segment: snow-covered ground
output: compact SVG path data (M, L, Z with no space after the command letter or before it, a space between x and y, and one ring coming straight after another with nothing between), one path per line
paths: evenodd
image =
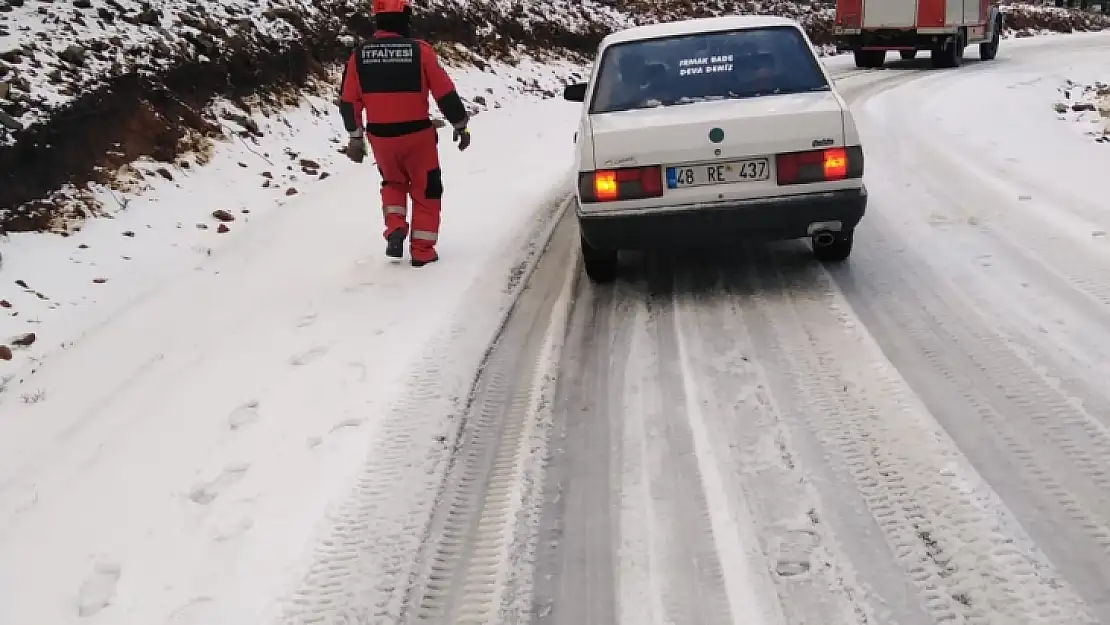
M106 218L90 219L73 236L35 233L11 233L4 238L4 272L13 278L1 292L0 345L9 337L35 333L35 342L28 348L15 347L12 361L0 361L0 379L22 380L44 354L64 348L87 328L165 280L167 275L191 270L271 216L314 201L321 190L331 189L340 173L350 170L377 177L373 166L356 167L339 154L347 139L333 102L311 95L294 110L257 112L252 119L257 135L244 132L243 121L248 117L226 101L213 105L227 135L210 154L192 155L173 164L143 160L126 169L116 188L92 187L107 212ZM494 63L489 71L459 72L459 91L466 99L483 103L474 120L507 106L537 100L537 92L553 92L580 68L568 63L524 63L514 68ZM360 213L372 221L379 218L377 195L364 194ZM483 148L476 139L475 149L457 157L477 168ZM325 232L343 229L343 224L323 221L318 228ZM448 158L454 157L445 140L441 148Z
M384 261L377 172L370 162L357 166L336 153L343 130L333 105L318 99L271 120L259 145L236 141L218 147L209 166L147 177L150 188L112 218L92 220L74 236L23 234L11 236L5 250L3 336L35 334L33 345L13 348L0 410L0 623L254 623L299 575L324 511L350 489L361 465L383 451L387 415L403 412L402 403L432 392L440 412L405 416L426 427L412 434L414 447L445 450L458 414L453 412L535 255L566 190L577 106L516 95L503 83L506 67L499 78L478 72L458 77L467 95L483 93L492 107L472 121L473 146L457 153L446 130L440 131L445 194L439 263L419 269ZM516 73L550 85L557 68L521 68ZM395 507L404 505L404 493L422 485L398 485ZM235 217L221 234L216 209Z
M899 157L922 167L922 180L899 191L914 199L925 193L916 205L929 208L922 223L911 210L898 218L918 233L931 261L976 283L971 292L978 305L1015 325L1013 330L1076 367L1070 372L1097 387L1110 375L1110 345L1093 339L1098 321L1060 303L1085 300L1099 306L1110 303L1110 214L1107 210L1108 187L1105 182L1110 163L1110 145L1092 140L1093 114L1056 113L1056 104L1066 101L1060 90L1071 81L1083 85L1110 82L1110 69L1104 63L1108 35L1090 34L1070 37L1066 55L1052 50L1066 40L1057 38L1033 39L1009 43L1015 62L969 67L957 76L936 76L918 80L868 101L864 109L878 138L898 127L913 149L895 150ZM881 175L886 166L883 156L895 147L877 141L875 185L882 189L898 178ZM1063 291L1046 287L1048 275L1069 284ZM952 181L951 185L935 186L941 180Z
M489 104L473 121L474 146L460 155L441 131L446 192L439 263L420 269L384 262L375 168L349 163L337 153L343 133L333 103L313 97L295 111L257 118L263 135L218 145L206 167L142 163L144 193L100 190L107 203L128 203L112 219L92 219L74 236L17 234L5 241L0 337L15 337L0 402L0 623L58 625L74 623L218 625L271 622L284 609L305 624L318 614L296 611L309 603L329 623L364 622L326 593L360 592L365 607L393 614L396 605L381 605L416 553L456 432L471 378L545 239L566 192L578 106L518 95L522 88L554 90L573 67L524 65L458 75L464 97ZM1057 120L1053 108L1064 80L1105 83L1106 36L1082 35L1070 57L1052 53L1037 63L1039 40L1007 41L997 62L924 75L910 68L851 73L845 58L828 61L858 100L868 153L877 219L937 255L929 260L950 275L1000 327L1022 336L1054 362L1065 362L1088 385L1105 379L1110 347L1087 338L1102 332L1090 307L1107 301L1105 213L1099 184L1110 160L1110 150ZM916 479L945 468L892 428L877 431ZM984 224L1016 243L1052 232L1032 245L1029 257L1010 255L993 266L1019 265L998 277L983 258L995 239L977 237ZM926 409L915 404L911 431L955 454ZM928 190L905 178L921 150L928 150ZM960 176L972 178L955 208L935 195ZM853 362L862 380L882 354L870 342ZM1053 295L1024 288L1022 263L1034 265ZM954 498L959 478L919 485L931 493ZM353 540L355 554L334 547L335 532ZM1015 608L1064 595L1044 592ZM1072 309L1051 304L1063 292ZM335 581L335 570L361 576ZM1011 50L1023 63L1006 65ZM1022 567L1001 563L1006 575ZM825 306L809 302L807 315Z

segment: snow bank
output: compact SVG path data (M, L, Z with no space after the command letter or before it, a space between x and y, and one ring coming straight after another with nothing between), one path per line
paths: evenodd
M60 106L73 102L86 92L110 85L111 79L136 73L151 78L162 72L187 64L214 64L239 52L256 54L281 52L299 42L311 44L309 52L327 62L327 56L344 50L329 49L324 39L363 32L370 26L362 3L354 0L327 0L318 3L289 0L171 2L167 0L109 0L101 6L88 0L57 4L40 0L7 1L13 6L7 14L0 13L0 32L8 33L0 40L0 77L13 87L5 109L26 125L44 121ZM612 28L624 23L619 13L592 0L558 0L541 5L523 5L519 12L506 0L476 6L456 0L436 0L419 3L421 31L434 40L454 41L460 39L476 48L487 47L498 38L497 28L512 19L519 32L512 43L528 43L519 35L543 30L589 36L596 28ZM458 31L464 26L452 24L444 15L470 24L472 34ZM536 41L533 48L547 42Z
M1063 99L1055 103L1053 107L1059 119L1074 122L1084 135L1093 137L1095 141L1102 143L1110 143L1110 84L1100 81L1084 84L1068 79L1058 88ZM1105 73L1110 79L1110 72Z
M1015 3L1001 5L1001 11L1005 14L1006 31L1005 36L1021 38L1056 33L1090 32L1104 30L1110 28L1110 15L1090 12L1084 10Z
M12 24L0 38L0 109L28 127L14 134L0 129L0 228L11 231L62 229L102 207L75 196L89 183L112 183L116 170L145 155L168 164L187 152L204 152L211 138L225 134L220 120L209 114L209 106L215 99L260 100L255 106L285 107L297 102L302 93L334 96L334 67L348 54L352 41L373 31L363 1L333 0L305 3L264 0L260 3L124 4L114 1L99 8L28 0L0 17L0 24ZM607 30L619 24L615 11L591 2L562 0L544 4L544 11L499 3L421 2L416 30L442 46L446 56L457 65L497 71L490 63L503 62L513 66L552 56L573 60L575 53L592 48Z
M3 271L8 278L0 291L0 358L5 346L14 351L12 360L0 360L0 376L26 377L37 360L77 339L85 327L96 325L98 315L107 315L158 285L170 268L202 263L242 230L320 191L349 163L340 154L346 138L338 112L331 100L309 95L300 106L284 112L243 102L240 106L221 100L210 106L210 116L219 120L223 138L201 153L193 153L166 164L145 158L119 169L111 185L91 185L90 200L103 207L100 219L87 220L68 237L35 232L10 232L5 238ZM571 63L538 64L525 61L515 66L492 62L485 71L454 72L461 95L475 106L475 122L505 107L535 101L544 94L554 93L578 69ZM482 137L475 134L476 148L466 154L468 163L480 158ZM377 210L378 199L371 193L361 200L370 214ZM18 345L20 336L36 334L30 345Z

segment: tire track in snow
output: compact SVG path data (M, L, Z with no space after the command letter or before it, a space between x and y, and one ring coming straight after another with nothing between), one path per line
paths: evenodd
M485 319L482 329L497 332L512 309L505 308L499 318L492 318L488 300L482 297L463 297L464 308L457 312L450 326L434 335L424 356L413 366L409 389L386 418L361 474L354 480L349 497L334 508L302 579L294 585L275 620L283 625L334 625L350 623L394 623L403 618L407 593L417 571L416 564L431 525L434 510L457 441L473 382L457 372L478 370L487 336L475 331L475 319ZM528 277L567 205L566 197L553 194L552 202L539 212L537 223L523 244L524 267L507 268L504 275ZM511 302L524 280L511 281L505 297Z
M749 308L769 332L761 356L791 381L780 397L795 398L792 427L811 434L827 453L829 479L841 478L854 482L899 563L918 589L926 611L934 622L1013 624L1096 623L1080 600L1052 570L1010 515L888 363L858 324L826 275L809 262L777 265L765 254L756 254Z
M1110 414L1098 408L1110 399L1101 382L1110 371L1110 317L1100 303L1015 245L973 222L963 223L944 215L952 204L946 197L950 190L931 188L928 176L913 184L899 181L899 171L918 171L927 165L915 160L913 149L902 150L893 145L876 142L871 154L873 177L869 187L876 209L860 232L861 238L857 253L868 255L875 242L864 237L877 230L890 240L883 245L892 254L912 253L915 263L943 275L945 282L968 296L969 305L991 318L990 329L1006 339L1029 366L1040 371L1048 384L1089 407L1088 412L1102 423L1110 424ZM867 121L860 128L870 134L874 130ZM909 206L911 211L889 210L894 206Z
M631 333L632 343L624 385L625 408L622 417L626 425L627 443L637 446L640 475L628 476L641 481L638 496L622 508L622 528L644 537L648 583L653 590L648 601L658 601L646 623L661 625L668 623L697 623L707 625L733 624L737 615L731 614L727 581L723 571L704 482L688 414L671 301L673 286L665 275L654 274L646 284L647 295L636 302ZM637 450L626 448L626 458L634 457ZM630 625L634 622L622 614L621 622ZM620 571L628 570L622 562Z
M579 343L592 350L583 362L582 379L594 380L615 361L621 362L626 385L596 383L593 396L572 396L584 389L571 383L560 405L587 407L586 414L562 412L562 419L618 419L618 423L591 426L621 429L622 506L619 524L579 504L578 517L558 518L558 506L549 507L546 524L568 548L601 545L603 539L584 537L589 528L607 530L617 560L566 553L556 565L549 560L559 547L542 552L537 588L549 590L535 607L541 623L601 622L616 609L619 624L658 623L662 613L673 623L704 623L714 615L697 613L683 600L704 592L723 596L726 576L684 587L702 569L716 574L721 568L697 566L698 546L683 546L687 561L671 561L665 578L659 569L673 543L659 547L660 537L707 535L725 566L774 571L785 560L775 541L807 534L806 517L819 519L820 554L804 553L815 573L800 579L776 575L773 590L756 591L755 603L778 600L785 623L966 623L980 625L1096 623L1081 600L1061 578L863 331L826 273L808 258L785 260L763 253L753 265L725 266L725 293L716 285L698 282L695 271L665 264L649 268L647 281L616 285L594 297L601 320ZM713 439L728 498L728 514L742 520L745 505L752 519L738 533L756 536L764 557L723 540L699 500L697 517L673 523L674 490L661 492L658 481L704 465L708 458L686 458L697 449L688 433L676 429L691 412L691 394ZM735 399L736 359L749 354L759 367L747 373L749 385L766 384L765 412L782 416L782 427L746 421L743 407L759 399ZM558 496L577 497L596 474L577 467L575 450L568 450L551 469L571 478L557 485ZM600 589L565 578L571 574L616 582L616 608ZM591 489L600 506L616 496L608 484ZM701 469L675 482L698 481L707 471ZM683 375L681 362L702 366ZM618 405L612 413L603 411L615 395ZM734 622L755 618L732 611ZM596 457L594 448L593 472L606 466Z
M926 267L953 242L951 231L924 239L905 232L905 224L890 210L874 213L851 266L832 271L870 330L971 461L1103 623L1110 622L1110 481L1109 395L1081 381L1054 376L1083 375L1076 362L1053 354L1051 342L1030 330L1018 341L1003 334L1032 302L1026 292L1010 293L985 282L993 277L982 273L958 282ZM970 177L965 155L952 163L952 149L942 150L936 138L913 128L916 139L905 151L884 143L874 143L883 167L923 173L912 208L954 210L966 217L978 216L983 208L1002 205L977 227L957 232L968 242L1011 263L1027 284L1054 297L1061 316L1088 330L1082 338L1099 344L1108 336L1107 285L1097 276L1107 273L1096 252L1045 236L1044 217L1018 202L1014 193ZM876 122L875 138L907 126L901 92L874 115L862 116L866 126ZM872 199L877 206L893 206L894 188L883 196L877 184ZM993 301L975 305L975 298L1015 298L1008 308ZM993 176L978 164L969 171ZM962 74L949 80L968 80Z
M574 341L564 361L556 424L568 432L549 468L548 506L544 518L545 533L537 571L535 617L540 624L745 623L835 624L887 622L868 616L872 611L822 522L816 495L803 483L802 470L783 430L771 428L769 438L737 414L727 397L732 387L727 365L703 366L702 352L740 356L732 339L722 344L708 332L740 321L728 300L689 310L684 280L675 290L674 273L667 266L650 269L645 279L604 287L583 283ZM770 445L769 453L750 459L745 437ZM753 465L770 457L790 465L786 470ZM727 337L743 330L730 325ZM620 510L616 521L608 510Z
M896 134L906 137L904 143L913 147L898 154L908 164L903 170L916 172L927 183L930 192L944 199L944 207L979 224L992 236L996 237L1016 255L1036 261L1048 272L1064 281L1094 304L1097 317L1105 324L1105 313L1110 307L1110 255L1092 247L1090 237L1080 240L1065 236L1045 236L1058 230L1058 224L1016 195L1016 189L1001 181L992 170L964 154L948 140L932 131L930 125L919 123L922 89L933 87L934 92L947 81L970 79L963 68L959 74L942 74L915 81L912 88L884 95L883 100L867 103L866 123L880 123L883 129L870 137L873 143ZM845 97L858 102L876 96L881 92L848 93ZM967 68L979 72L989 70L989 64Z
M783 418L783 409L772 393L766 372L754 355L755 349L745 315L731 299L733 295L723 288L721 269L710 263L695 261L676 276L676 315L680 320L678 332L686 345L684 377L697 385L696 393L707 407L707 426L720 458L727 460L721 468L733 503L749 521L748 544L763 545L751 567L769 572L783 612L783 622L794 623L840 625L887 622L876 617L855 577L855 572L831 532L819 495Z
M521 563L536 543L533 534L543 482L540 460L546 455L551 395L554 390L550 369L558 362L578 273L570 221L562 219L540 264L514 308L514 313L483 366L467 423L429 534L418 577L409 594L405 620L411 623L483 623L500 619L517 620L507 615L529 610L531 575Z
M582 284L578 318L581 322L562 370L578 369L562 379L555 422L568 433L549 467L548 507L545 512L545 545L537 569L535 615L537 623L565 625L632 625L756 623L760 617L752 605L731 606L715 525L703 484L704 476L688 416L688 403L682 375L669 277L657 282L613 285L613 289ZM740 616L731 608L750 610Z
M581 282L566 348L561 362L550 457L546 475L545 501L537 554L533 619L539 625L617 625L618 621L617 570L615 563L620 549L629 548L638 553L645 552L626 534L619 548L612 547L620 533L622 497L620 477L625 455L622 448L624 396L613 386L623 381L630 354L631 342L628 305L616 305L613 290L598 291ZM650 597L640 594L651 588L644 578L621 575L622 589L632 587L632 596L621 595L621 605L646 605Z
M859 265L851 270L836 269L832 273L870 330L942 424L1053 561L1066 574L1083 570L1069 580L1105 620L1110 618L1106 588L1110 588L1110 496L1106 481L1110 465L1099 424L1042 380L986 326L972 309L960 305L960 295L942 287L939 277L927 275L892 250L880 236L871 239L869 248L861 249Z

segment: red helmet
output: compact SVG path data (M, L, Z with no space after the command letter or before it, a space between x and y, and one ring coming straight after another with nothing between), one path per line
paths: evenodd
M371 0L371 6L370 10L372 16L383 13L402 13L410 8L409 0Z

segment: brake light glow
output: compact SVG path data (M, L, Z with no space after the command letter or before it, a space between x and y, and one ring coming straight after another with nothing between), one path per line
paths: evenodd
M662 168L657 166L625 168L580 173L579 185L580 195L583 202L603 202L661 197L663 193Z
M809 151L780 154L776 155L776 163L777 181L779 185L803 184L857 178L862 177L864 162L862 148L858 146L848 146Z
M612 201L618 199L619 195L619 185L616 171L598 171L594 173L594 195L600 201Z
M826 180L839 180L847 177L848 169L848 159L846 151L842 148L836 148L823 151L823 162L824 176Z

